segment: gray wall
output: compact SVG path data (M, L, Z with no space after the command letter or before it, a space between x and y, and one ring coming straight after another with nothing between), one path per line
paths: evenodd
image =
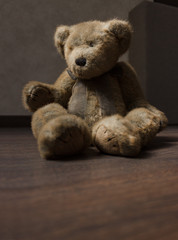
M23 86L29 81L33 80L51 83L53 83L61 72L65 67L65 61L58 55L53 43L53 36L56 26L60 24L73 24L82 21L95 19L102 20L107 20L115 17L123 19L128 19L128 12L143 0L90 0L88 1L80 0L16 0L12 1L8 0L0 0L0 30L1 34L0 49L0 115L23 115L30 114L24 110L21 101L21 94ZM127 54L125 58L127 59Z

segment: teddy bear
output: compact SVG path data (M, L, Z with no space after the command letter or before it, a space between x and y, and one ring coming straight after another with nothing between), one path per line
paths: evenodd
M27 83L23 90L23 101L25 108L34 113L31 121L33 135L37 139L39 151L42 158L49 159L59 159L64 156L68 156L78 154L90 146L93 145L103 153L128 157L134 157L139 154L143 146L147 145L159 131L166 127L168 121L165 114L150 104L145 98L140 85L137 79L137 74L130 64L122 61L118 61L119 57L125 53L129 48L132 32L132 28L129 22L117 19L113 19L104 22L100 21L89 21L76 24L71 26L63 25L58 26L54 35L54 40L57 50L67 63L67 67L54 84L49 84L33 81Z

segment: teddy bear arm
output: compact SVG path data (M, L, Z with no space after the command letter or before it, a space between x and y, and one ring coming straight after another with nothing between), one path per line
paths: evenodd
M56 89L55 102L60 104L64 107L67 108L69 100L72 95L72 89L75 83L75 82L68 74L66 70L59 76L59 77L54 84L54 88Z
M35 81L31 81L25 85L22 96L23 100L23 104L25 108L31 112L35 112L38 109L47 104L52 103L58 103L62 105L62 106L66 108L70 97L72 93L73 81L69 76L64 73L62 73L57 80L55 84L48 84Z
M127 108L130 112L130 110L138 107L145 107L149 104L146 100L144 96L143 92L139 83L137 79L137 75L135 71L131 65L127 63L123 62L119 62L118 64L118 68L120 68L122 73L120 78L119 79L119 84L121 88L123 99Z
M119 63L122 69L122 77L120 81L120 84L122 91L124 101L129 112L135 111L134 112L133 116L135 116L135 112L139 112L138 115L142 114L140 113L142 112L146 112L154 115L156 119L157 122L159 122L159 130L161 130L165 127L166 127L168 122L167 118L163 112L159 110L155 107L150 104L145 98L140 85L137 79L137 76L135 70L129 64L123 62Z
M37 109L47 104L51 103L55 101L55 98L56 90L52 84L40 83L42 82L35 81L31 81L27 83L23 89L22 96L23 104L25 108L31 112L35 112Z

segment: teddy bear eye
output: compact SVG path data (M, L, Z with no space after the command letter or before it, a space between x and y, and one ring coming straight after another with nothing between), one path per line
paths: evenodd
M93 42L89 42L89 46L92 47L94 46L94 43Z
M72 50L73 50L73 46L69 46L69 49Z

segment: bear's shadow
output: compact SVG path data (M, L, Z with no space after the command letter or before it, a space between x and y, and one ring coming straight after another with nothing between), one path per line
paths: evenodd
M164 150L175 146L178 141L178 137L172 136L156 136L154 140L149 144L147 145L149 146L144 147L140 153L140 154L136 157L140 159L143 158L148 158L153 156L155 152L155 150L161 151L161 149L165 149Z
M157 136L148 146L144 147L138 156L134 157L129 157L129 158L134 160L135 159L139 160L144 159L148 159L152 157L155 153L155 150L161 151L161 149L167 149L171 147L174 147L177 142L178 144L178 137L172 136ZM111 155L105 154L99 151L97 148L93 147L89 147L85 152L72 156L64 157L60 157L62 158L57 157L49 160L52 161L78 161L100 159L108 157L109 158L115 157L122 158L124 159L125 157Z

